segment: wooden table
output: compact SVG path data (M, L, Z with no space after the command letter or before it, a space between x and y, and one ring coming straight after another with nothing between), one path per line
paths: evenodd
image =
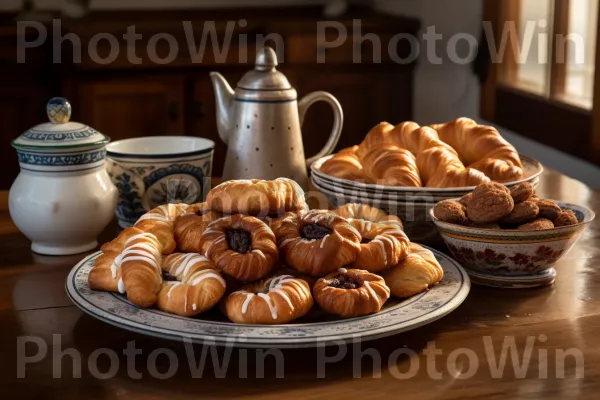
M193 379L184 345L135 334L93 319L72 305L64 291L64 281L70 269L83 255L67 257L48 257L31 253L28 241L16 230L5 211L0 213L0 399L73 399L252 398L258 399L305 398L332 399L336 398L375 399L383 398L420 399L555 399L598 398L600 391L600 273L596 270L600 262L600 241L598 224L592 224L572 251L557 264L558 276L554 286L531 290L501 290L474 286L467 300L452 314L432 324L407 333L350 347L339 361L325 364L323 350L282 350L283 365L276 364L277 355L265 356L264 369L259 365L265 354L254 350L193 347L196 362L204 349L207 356L204 370ZM556 172L548 171L541 177L540 196L583 204L599 210L600 193ZM516 372L509 357L504 368L493 372L488 364L499 361L502 346L514 343L520 359L527 353L528 367ZM39 353L35 343L17 346L24 336L33 336L47 348L46 356L18 368L22 355L32 357ZM107 354L96 357L100 348L112 350L118 367L112 372ZM179 362L171 364L166 354L151 353L158 348L170 348ZM125 356L123 352L131 340L142 354ZM82 362L74 378L72 354ZM325 356L334 359L340 348L327 349ZM116 228L112 227L105 232L103 240L112 237ZM169 379L157 379L160 373L175 374ZM98 374L107 372L115 377L102 380ZM413 356L396 357L402 349ZM213 366L213 361L224 365L222 372ZM60 350L71 352L60 359ZM319 379L319 369L326 376ZM169 365L178 371L168 371Z

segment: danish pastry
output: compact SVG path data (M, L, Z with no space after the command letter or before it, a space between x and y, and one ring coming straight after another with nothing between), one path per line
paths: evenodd
M230 294L225 303L226 314L230 320L237 323L256 324L281 324L290 322L305 315L313 305L313 299L307 282L289 275L282 275L246 286L241 289Z
M375 223L389 225L396 225L400 227L400 229L404 229L403 224L400 218L396 216L388 214L384 211L375 207L366 204L348 203L337 208L333 212L347 219L360 219Z
M323 210L312 210L299 219L284 219L279 230L280 237L279 242L279 247L287 265L304 274L315 276L322 276L343 266L348 265L355 261L360 251L360 233L345 219L334 213Z
M303 190L295 181L287 178L280 178L273 180L233 180L222 183L214 188L208 193L206 201L211 209L222 213L233 214L237 213L256 216L280 215L288 211L299 211L307 208Z
M352 219L348 221L357 229L361 236L361 249L355 261L351 264L352 268L366 270L370 272L379 272L397 264L406 257L410 241L404 232L397 225L387 225L375 223L360 219Z
M404 298L412 296L425 290L429 287L439 282L443 277L443 270L432 252L415 243L411 243L408 256L396 266L383 272L382 276L394 297Z
M236 214L218 220L209 225L202 235L202 252L215 263L217 269L226 273L241 281L248 282L263 278L270 272L278 260L278 250L275 237L271 229L263 222L255 217Z
M163 254L167 255L176 250L176 243L173 234L173 223L177 217L185 213L188 208L188 204L165 204L149 211L145 214L136 222L135 227L156 236L161 244Z
M226 283L209 259L199 254L189 253L173 253L163 259L162 270L175 280L164 280L158 296L157 307L163 311L183 316L193 316L201 313L213 307L221 298L225 292Z
M196 253L201 253L201 238L208 225L213 222L222 217L222 214L215 211L210 210L206 202L191 206L188 208L187 213L180 216L174 221L173 228L173 232L176 244L178 249L183 252Z
M341 268L337 271L333 272L317 281L313 289L314 299L323 310L329 313L339 315L343 317L356 317L379 312L384 304L390 296L390 290L386 285L383 278L377 275L362 270Z
M345 179L370 182L370 181L365 174L362 164L357 154L358 150L358 146L354 146L339 151L337 154L323 163L320 169L323 173Z

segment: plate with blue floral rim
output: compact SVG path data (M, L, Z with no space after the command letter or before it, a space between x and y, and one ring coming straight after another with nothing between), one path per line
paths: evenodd
M100 252L89 255L81 261L71 270L66 283L66 291L76 306L93 317L121 328L142 334L177 341L185 340L197 343L252 348L293 348L314 347L351 342L372 340L411 330L433 322L455 310L466 298L470 289L470 281L466 272L458 263L439 251L431 249L444 270L444 277L439 284L422 293L404 300L390 299L379 313L356 318L342 319L326 315L316 308L300 320L284 325L248 325L229 322L220 311L218 306L194 318L188 318L170 314L154 309L142 309L130 303L124 295L90 290L87 283L88 274Z

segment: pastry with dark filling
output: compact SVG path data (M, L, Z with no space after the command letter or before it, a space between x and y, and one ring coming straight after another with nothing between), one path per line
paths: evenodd
M390 290L385 283L384 278L364 270L339 268L339 270L333 272L317 281L313 289L313 295L315 300L324 311L344 317L356 317L379 312L384 304L390 296Z
M278 242L281 254L287 265L304 274L315 276L322 276L343 266L348 265L355 261L359 254L361 237L359 233L346 219L326 210L314 210L307 213L301 218L291 218L283 220L278 230Z
M275 237L271 229L262 221L254 217L237 214L219 219L208 226L201 238L203 254L214 262L218 270L230 275L239 281L248 282L255 281L264 277L270 272L278 260L278 251Z
M205 202L190 205L184 214L175 219L173 226L173 232L178 249L182 252L195 253L200 253L202 245L201 237L208 225L213 222L222 217L221 213L211 210Z

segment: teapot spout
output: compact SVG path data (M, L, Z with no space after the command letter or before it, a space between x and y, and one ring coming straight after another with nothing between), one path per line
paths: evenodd
M216 118L219 135L225 144L228 144L231 121L231 115L234 98L234 91L223 76L216 72L211 72L210 77L215 91L216 109Z

